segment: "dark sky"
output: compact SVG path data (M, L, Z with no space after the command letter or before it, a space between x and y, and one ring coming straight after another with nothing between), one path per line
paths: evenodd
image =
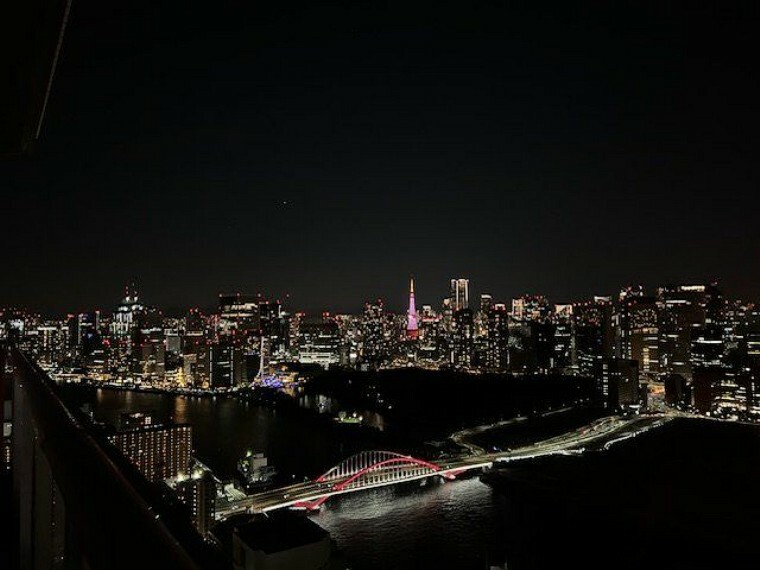
M5 232L0 302L49 311L114 307L127 281L136 279L145 301L165 307L212 306L220 290L290 294L294 308L357 310L365 300L382 296L391 308L403 308L409 274L416 276L419 303L439 303L452 276L470 276L475 293L490 292L499 300L525 292L543 292L558 301L614 292L626 283L658 283L719 279L728 295L760 299L760 245L757 66L754 56L759 15L723 4L618 2L556 7L555 3L383 3L312 3L310 8L284 3L75 0L42 135L32 155L0 164Z

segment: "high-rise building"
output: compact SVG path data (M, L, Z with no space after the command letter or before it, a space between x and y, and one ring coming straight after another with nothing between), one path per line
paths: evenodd
M155 329L141 333L141 341L138 355L139 361L139 372L144 380L152 380L163 381L165 374L166 350L165 338L161 329Z
M596 363L595 377L598 392L604 407L615 409L634 405L639 402L639 377L637 361L629 359L611 358L603 358Z
M659 344L660 372L664 374L679 374L688 380L692 379L691 345L693 328L705 325L708 319L712 322L719 319L721 297L715 285L681 285L660 287L658 291L658 303L660 311Z
M756 422L760 421L760 370L745 370L740 381L743 385L743 392L746 403L743 418L750 421Z
M471 367L474 350L474 322L472 309L464 308L455 312L453 316L454 324L452 349L450 362L455 368L466 369Z
M260 329L259 316L259 306L260 300L258 296L237 294L220 294L218 303L219 311L219 325L222 333L227 334L234 330L240 331L244 333L256 332Z
M140 301L138 293L134 283L125 287L125 295L115 312L111 321L111 334L120 339L127 339L132 335L137 326L138 317L145 307Z
M615 315L616 351L617 358L634 359L639 363L639 373L642 380L653 380L659 376L659 339L658 316L659 312L656 299L645 295L642 287L624 289L620 295L620 302Z
M525 296L513 299L512 302L512 319L517 322L534 321L548 321L551 317L551 308L548 301L544 295L526 295Z
M489 358L488 319L488 315L491 311L493 306L493 300L490 294L482 294L480 297L480 303L477 311L473 311L473 350L472 367L475 369L487 369Z
M267 323L266 330L262 325L262 334L266 339L269 349L270 359L274 361L280 361L288 359L291 340L291 318L290 314L282 310L278 303L278 307L277 314L271 317L271 322Z
M86 312L75 315L69 315L68 321L69 331L69 345L72 347L77 347L84 352L90 348L96 338L100 337L100 311Z
M301 363L310 364L318 364L325 368L340 363L340 356L341 342L339 326L333 319L326 316L319 320L302 320L299 325L298 340L298 358Z
M717 368L694 368L693 372L696 378L705 370L709 375L714 369L716 373L711 388L712 399L710 407L710 414L719 417L729 419L742 419L746 417L749 396L753 388L750 375L734 370L728 370Z
M174 485L174 489L181 502L186 506L194 526L202 536L206 536L210 531L214 521L217 491L217 481L209 470L197 467L192 470L190 477L180 476Z
M444 329L441 315L436 313L430 305L423 305L419 321L420 329L420 340L418 348L418 357L429 363L435 363L448 356L446 349L446 335Z
M551 366L553 370L565 373L572 373L575 369L574 365L576 356L575 345L573 310L574 308L572 304L557 304L554 308L554 312L552 316L552 322L554 326L553 353Z
M146 318L147 307L141 302L136 288L133 284L126 287L124 296L113 315L109 327L110 334L109 343L110 355L110 367L118 377L130 377L141 372L140 363L141 329L147 328Z
M146 479L152 482L157 482L187 474L189 468L192 451L192 429L190 425L182 424L170 424L168 425L149 425L115 433L108 437L109 441L141 472Z
M724 330L720 325L709 323L702 326L697 325L693 326L690 335L691 340L690 355L690 359L692 370L699 368L720 368L724 367Z
M509 314L504 304L498 303L490 307L486 314L487 332L487 349L485 361L485 365L488 370L501 372L509 369Z
M528 323L517 321L510 317L508 324L508 352L509 370L514 373L525 373L531 371L531 365L529 361L530 327Z
M47 364L57 363L63 360L66 353L67 342L65 342L67 329L56 322L48 322L37 327L39 340L39 350L38 357L41 362Z
M291 316L283 310L282 303L278 300L274 301L259 299L257 303L255 311L258 324L258 331L251 328L245 328L243 336L259 335L260 339L251 338L250 342L256 346L255 352L260 352L263 346L266 362L273 362L288 360L291 340Z
M450 286L450 303L452 312L455 313L460 310L467 309L469 308L469 279L463 278L457 278L455 279L451 279Z
M121 431L126 431L137 430L150 427L154 425L153 415L141 412L132 412L130 413L122 413L120 416L120 424L119 426Z
M182 360L183 380L186 386L191 386L202 387L208 384L209 376L209 366L208 362L209 352L209 345L203 332L193 331L188 330L183 339Z
M388 351L386 316L382 300L378 299L376 302L365 304L361 325L362 335L362 341L361 358L366 368L376 368L383 364L388 355Z
M476 335L483 336L487 335L487 316L492 309L493 309L494 303L492 295L488 294L480 294L480 304L479 309L475 317L476 323Z
M170 353L178 355L181 353L182 345L182 338L180 334L178 329L174 328L166 328L164 331L165 342L166 348L167 353Z
M278 301L260 300L258 304L259 326L259 330L263 336L271 337L279 332L278 325L282 312L282 304Z
M67 321L68 343L68 355L72 365L90 369L99 368L98 372L102 371L104 357L101 330L101 317L99 311L91 311L68 316ZM41 349L37 356L42 356ZM130 342L134 339L130 337ZM40 331L39 327L35 330Z
M575 303L574 308L575 340L576 360L575 364L580 374L588 376L592 375L596 359L614 356L615 338L613 324L613 307L611 297L597 297L589 302Z
M413 277L410 281L409 301L407 315L407 322L406 329L407 337L412 340L416 340L419 335L418 317L416 307Z
M198 308L190 308L185 318L185 334L188 335L199 336L204 334L206 328L204 316L203 315Z
M231 388L241 384L244 376L243 365L244 361L242 348L237 341L226 339L222 339L219 341L208 346L209 380L209 384L211 388Z
M527 344L528 354L529 371L533 372L546 373L552 371L555 367L555 332L556 326L550 322L533 320L528 323L528 327L530 331L529 340Z

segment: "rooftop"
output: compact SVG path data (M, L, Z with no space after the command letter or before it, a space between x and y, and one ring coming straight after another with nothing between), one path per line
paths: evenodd
M255 551L262 551L269 554L279 552L322 541L329 536L325 530L305 516L290 512L277 512L254 520L238 527L234 532L248 547Z

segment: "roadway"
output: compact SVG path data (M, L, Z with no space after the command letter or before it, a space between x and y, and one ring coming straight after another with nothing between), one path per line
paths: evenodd
M250 495L243 499L218 505L216 519L224 519L235 514L246 512L262 512L307 503L312 503L322 498L436 476L452 478L465 471L489 468L496 463L500 464L551 455L579 455L588 450L602 450L620 442L662 425L672 418L658 415L654 416L611 416L596 421L588 425L552 438L510 450L487 453L476 446L467 447L471 452L448 460L435 463L441 468L438 472L411 467L400 467L409 476L397 477L400 468L390 467L372 472L371 481L336 489L348 480L349 476L324 482L306 481Z

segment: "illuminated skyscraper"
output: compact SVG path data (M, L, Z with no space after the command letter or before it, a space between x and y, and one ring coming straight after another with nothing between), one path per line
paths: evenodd
M551 308L547 299L542 295L526 295L522 297L512 299L512 319L519 322L536 321L546 321L551 319Z
M637 404L639 400L638 362L630 359L610 358L602 358L595 363L595 381L601 402L606 408L617 409Z
M367 302L365 306L361 324L362 336L362 360L369 368L376 368L380 366L387 356L386 328L386 317L382 300L379 299L373 303Z
M261 300L257 296L237 294L220 294L218 303L220 320L220 327L224 334L228 334L235 330L241 331L247 333L258 330L260 326L259 321L259 304Z
M475 331L476 337L486 338L488 334L488 326L487 322L489 314L493 308L493 297L489 294L481 294L480 299L480 306L479 310L475 315Z
M419 335L418 318L416 309L413 277L410 281L410 287L409 302L407 320L407 336L411 339L417 339Z
M419 318L420 332L420 341L419 351L420 357L429 361L436 361L444 356L446 344L446 338L444 333L443 322L441 315L436 313L430 305L423 305L421 311Z
M470 309L462 309L454 313L454 330L451 354L451 364L458 369L467 369L471 367L474 348L474 325L473 314Z
M653 380L659 373L659 309L655 298L644 295L643 288L639 287L635 289L630 287L621 291L619 304L614 317L616 340L616 355L620 358L636 360L639 364L639 371L642 380Z
M463 278L458 278L456 279L451 279L450 289L451 311L454 313L460 310L469 308L469 279Z
M565 373L570 373L573 368L573 364L575 353L574 331L573 322L573 304L556 304L552 318L554 329L552 365L552 369Z
M611 297L594 297L593 301L573 304L573 331L575 348L574 365L580 374L588 376L593 374L596 361L604 357L612 357L614 353L615 338L612 320L613 316L613 307Z
M190 477L182 476L178 477L176 481L175 490L179 498L185 506L195 527L202 536L207 534L214 522L215 507L217 483L211 471L196 467Z
M721 296L715 285L681 285L660 287L658 291L658 303L660 307L659 347L660 372L664 374L680 374L689 381L692 376L691 349L692 332L708 323L715 323L719 318Z
M298 347L298 361L307 364L319 364L325 368L340 363L341 340L339 327L335 320L324 314L321 319L301 322L299 326Z
M228 338L224 338L218 342L213 343L208 347L209 383L212 388L231 388L240 384L243 378L243 351L239 343Z
M138 293L133 283L130 288L129 284L125 289L125 295L117 309L114 313L111 323L111 333L118 338L129 338L133 333L137 325L137 321L140 313L144 310L144 306L140 302Z
M487 349L485 361L486 368L492 371L507 371L509 363L509 333L508 324L509 314L504 304L498 303L491 306L486 313L487 337Z

